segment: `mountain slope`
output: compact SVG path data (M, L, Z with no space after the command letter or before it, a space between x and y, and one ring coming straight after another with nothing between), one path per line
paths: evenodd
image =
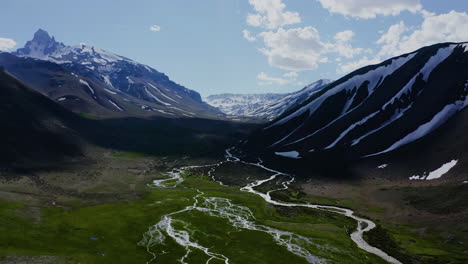
M202 156L219 155L228 145L232 145L251 130L254 124L237 123L221 120L194 118L175 118L159 117L143 118L127 117L103 119L87 118L76 114L63 107L58 103L28 87L8 73L0 71L0 122L1 126L0 133L2 140L0 151L0 174L4 167L23 168L35 168L47 166L58 166L63 165L63 161L72 161L68 158L82 157L89 151L93 152L96 146L112 151L136 152L149 155L174 156Z
M81 155L81 151L72 132L65 124L67 120L75 119L75 115L50 100L42 95L30 89L23 84L6 73L0 71L0 122L3 126L0 130L0 136L2 139L2 146L0 149L0 165L30 164L29 165L52 160L59 161L66 157Z
M55 100L75 111L88 112L101 115L110 112L115 115L160 115L170 117L180 116L193 117L197 116L208 117L218 117L221 113L214 108L202 102L200 95L196 92L188 89L172 81L165 75L147 66L136 62L124 57L110 53L95 47L85 45L67 46L58 42L46 32L40 29L34 34L34 38L26 43L25 47L17 50L14 55L24 58L38 59L24 61L3 55L0 62L8 71L24 81L33 88L38 90ZM80 105L75 99L83 101L85 106ZM50 63L40 63L45 60ZM77 93L81 93L80 97Z
M272 120L290 108L300 104L312 95L325 87L333 81L329 80L319 80L298 91L285 94L222 94L209 96L204 99L207 103L219 109L226 114L233 117L241 117L258 118L268 120Z
M468 44L445 43L422 48L414 52L390 59L379 64L362 68L334 82L318 93L312 96L300 106L286 113L252 135L242 147L244 151L265 155L275 155L297 159L312 157L322 154L330 154L353 159L386 153L424 137L439 127L465 107L468 103L467 97L468 91Z

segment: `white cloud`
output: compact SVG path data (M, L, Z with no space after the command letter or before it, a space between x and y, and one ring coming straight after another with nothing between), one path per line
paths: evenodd
M321 63L327 63L329 61L328 57L323 57L318 61Z
M149 27L150 31L157 32L159 32L161 29L162 28L158 25L152 25Z
M388 31L382 34L380 38L376 43L378 44L382 44L383 45L379 53L380 56L397 54L399 51L399 44L402 34L409 30L402 20L401 20L399 24L395 24L389 27Z
M321 54L327 49L326 45L321 41L318 31L314 27L308 26L308 27L288 29L279 28L276 32L269 31L260 33L259 36L263 38L265 47L260 50L268 57L268 61L270 65L286 70L290 70L294 71L316 69L321 58Z
M335 34L334 39L337 41L329 47L332 49L342 56L346 57L347 58L352 58L356 55L360 54L365 51L364 50L363 48L353 48L351 44L349 42L351 41L355 34L353 31L349 30L344 30L346 31L339 32Z
M247 23L252 26L257 27L263 27L269 29L275 29L282 26L287 25L295 24L301 22L301 18L297 12L292 12L284 10L286 6L281 0L249 0L249 2L253 7L256 12L255 14L249 13L247 17Z
M413 51L421 47L442 42L459 42L468 41L468 14L464 12L449 11L449 13L437 15L426 15L420 27L409 33L410 30L403 22L390 26L388 30L380 38L377 43L383 45L378 55L385 57L394 56Z
M353 31L349 30L344 30L346 31L339 32L335 34L335 40L341 42L347 42L351 40L354 37L355 33Z
M269 65L290 71L295 71L312 70L317 68L319 63L327 63L330 59L324 55L330 53L334 53L347 58L351 58L366 51L362 48L354 48L349 42L355 34L349 30L337 33L335 36L336 42L332 43L328 42L323 42L320 38L318 30L311 26L287 29L280 28L276 31L261 32L258 36L263 39L265 47L259 50L268 57Z
M261 85L273 85L271 84L283 85L289 83L290 81L286 79L275 77L270 76L267 74L263 72L262 72L257 75L257 79L259 80L258 84Z
M334 44L334 49L335 47L336 51L338 54L347 58L353 58L353 57L362 53L365 51L363 48L354 48L348 43L343 43L337 42L339 43Z
M247 23L252 26L269 29L253 36L249 30L243 30L243 37L249 41L262 40L265 45L259 49L268 59L268 63L272 66L289 71L296 71L313 70L317 68L320 63L327 63L330 59L325 55L328 53L335 53L342 57L351 58L366 51L362 48L356 48L351 45L351 41L355 34L352 30L346 30L335 34L333 42L325 42L321 40L318 30L313 26L309 26L290 28L284 28L285 25L290 25L302 22L299 13L295 12L285 11L286 5L280 0L248 0L256 12L248 14L247 19Z
M391 57L397 56L414 51L422 47L443 42L461 42L468 41L468 31L465 29L468 28L468 14L464 12L449 11L449 13L437 15L427 12L423 12L423 21L421 25L415 28L410 28L402 21L389 27L387 31L382 34L376 43L380 45L380 49L374 57L370 58L366 56L358 60L343 64L341 64L337 72L342 73L347 73L364 66L371 64L375 64Z
M243 37L247 40L252 42L256 40L256 37L251 35L251 32L248 30L243 30L242 33L243 33Z
M16 42L12 39L6 38L0 38L0 51L7 51L12 49L16 46Z
M391 15L395 16L399 14L403 11L409 11L414 13L423 11L420 0L318 0L324 8L328 9L332 13L337 13L348 17L363 18L365 19L374 18L378 15L382 15L386 16Z
M298 76L297 72L295 72L291 71L293 72L288 72L284 74L283 73L283 77L289 78L296 79Z

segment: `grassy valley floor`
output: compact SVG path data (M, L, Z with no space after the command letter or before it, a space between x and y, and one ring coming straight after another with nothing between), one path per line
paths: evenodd
M198 206L209 210L219 206L230 208L264 231L256 231L236 226L227 218L207 213L201 210L190 210L172 215L174 227L211 252L229 258L229 263L308 263L306 259L290 252L274 238L274 230L284 232L278 238L288 240L288 234L295 244L308 250L312 255L329 263L386 263L379 258L359 249L349 237L356 224L353 220L337 214L309 209L288 208L272 206L256 195L240 191L238 187L254 179L265 178L268 174L252 166L228 163L219 167L214 175L216 179L225 182L230 186L221 186L206 175L210 169L197 169L184 174L185 181L173 188L153 188L146 185L153 180L167 177L163 174L175 167L215 163L216 161L204 159L147 157L137 153L117 153L97 151L93 160L81 160L61 169L36 171L2 172L3 181L0 185L0 263L145 263L153 258L152 263L177 263L182 259L189 263L205 263L209 258L203 251L193 248L185 258L187 250L166 235L162 243L151 243L144 234L167 214L192 206L195 202L194 197L198 195ZM368 190L367 184L347 184L342 187L354 191L342 190L350 195L338 197L331 192L318 192L305 183L300 183L289 190L276 193L274 198L286 201L313 202L346 206L380 224L378 228L368 234L368 241L395 256L412 261L407 263L462 263L467 259L464 244L456 243L468 243L464 234L455 235L450 242L439 240L445 233L440 229L425 228L402 218L388 218L388 204L396 204L403 195L399 194L391 201L379 198L367 203L359 190ZM413 198L404 209L416 213L418 201ZM404 188L396 190L392 187L384 192L404 192ZM225 263L220 259L214 258L209 263ZM209 197L217 197L217 203L209 203ZM309 238L313 243L305 244L301 237ZM325 189L332 186L322 183Z

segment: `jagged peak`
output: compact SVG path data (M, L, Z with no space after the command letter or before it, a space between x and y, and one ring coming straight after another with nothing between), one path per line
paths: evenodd
M55 38L50 36L48 32L40 28L34 33L33 41L38 42L55 42Z

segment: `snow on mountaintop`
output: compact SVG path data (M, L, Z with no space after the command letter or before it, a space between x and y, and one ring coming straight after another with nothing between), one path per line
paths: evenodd
M197 92L186 88L172 81L164 74L148 66L134 61L128 58L108 52L96 47L83 44L72 46L67 46L57 41L44 30L40 29L34 35L33 39L25 44L24 48L20 48L12 54L17 56L49 61L61 65L75 76L83 77L90 81L88 85L81 83L98 96L93 97L99 105L106 102L107 108L115 112L115 110L136 113L142 113L141 108L145 113L161 113L165 115L190 116L217 117L223 116L220 111L202 102L201 97ZM96 100L102 89L108 97L113 97L112 102L105 100ZM129 101L130 107L126 107L126 103L119 100ZM114 103L120 107L115 107Z
M95 64L106 65L109 63L121 60L132 62L130 59L117 55L111 53L95 47L83 44L72 46L67 46L62 43L57 42L54 37L50 37L46 31L39 29L34 35L33 40L27 42L24 48L19 48L15 55L45 60L48 60L59 64L75 62L85 65Z
M222 94L209 96L204 99L207 103L219 109L226 114L233 117L244 117L257 118L271 120L277 117L292 107L294 107L300 104L306 100L313 94L317 92L333 81L329 80L319 80L298 91L284 94Z

